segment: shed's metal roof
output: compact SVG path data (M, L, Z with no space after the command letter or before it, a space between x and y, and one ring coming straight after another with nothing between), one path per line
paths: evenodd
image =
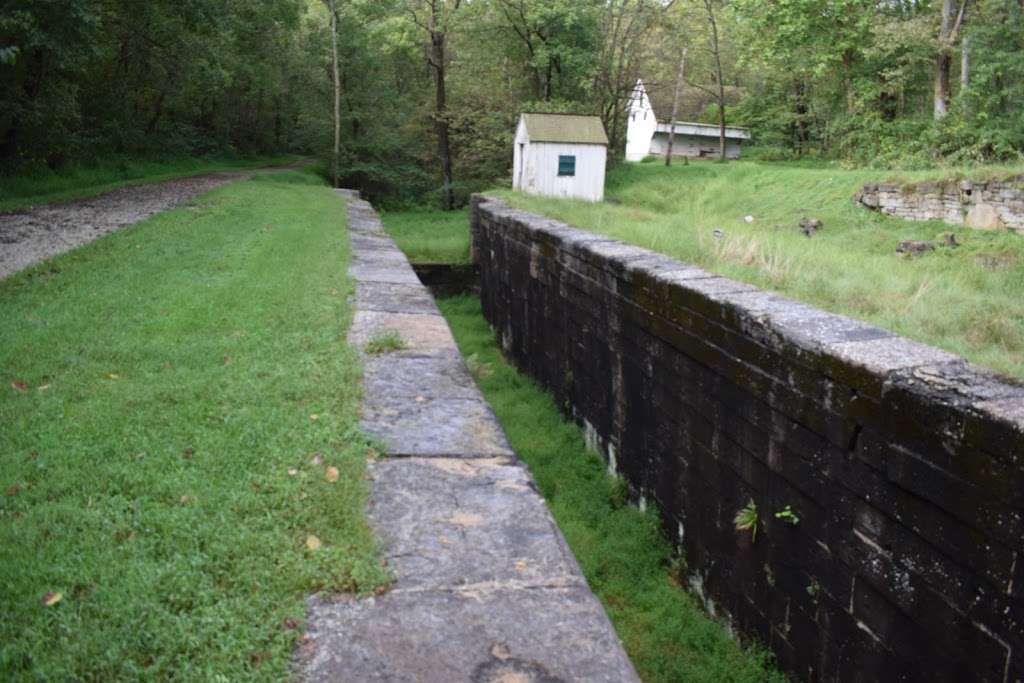
M531 142L574 143L609 145L602 121L596 116L560 114L525 113L522 116L525 123L527 134Z
M675 133L679 134L688 135L718 138L720 129L718 125L697 123L693 122L675 121ZM750 139L750 134L748 129L739 127L727 126L725 130L725 137L729 139ZM669 123L658 123L656 127L656 132L663 133L671 132Z

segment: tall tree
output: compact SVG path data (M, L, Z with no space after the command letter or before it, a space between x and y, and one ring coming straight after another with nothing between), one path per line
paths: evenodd
M719 132L719 161L726 162L726 104L721 54L721 47L719 39L718 23L716 19L714 0L703 0L710 28L710 48L714 66L713 76L717 101Z
M335 188L339 186L339 174L341 139L340 133L341 127L341 86L338 53L338 15L336 0L323 0L327 7L330 14L330 25L332 56L333 100L334 114L333 118L334 130L334 139L332 159L332 183Z
M434 76L434 109L433 116L438 156L441 168L442 180L442 205L445 210L451 210L455 206L452 169L452 162L446 86L448 63L447 45L454 18L461 5L461 0L412 0L409 6L409 13L414 24L427 33L427 62Z
M936 56L934 83L934 95L933 116L937 120L946 116L948 112L951 93L950 81L953 56L953 48L963 25L965 14L969 0L942 0L941 21L938 38L938 52Z

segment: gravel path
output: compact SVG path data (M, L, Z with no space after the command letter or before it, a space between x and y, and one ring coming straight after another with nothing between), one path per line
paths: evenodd
M179 205L198 195L231 182L249 177L255 173L297 166L297 163L281 167L273 167L259 171L238 171L220 172L122 188L97 196L65 203L45 205L0 215L0 279L54 256L88 243L102 236Z

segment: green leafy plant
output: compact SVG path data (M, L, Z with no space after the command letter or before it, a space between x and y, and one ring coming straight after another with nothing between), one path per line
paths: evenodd
M368 353L373 354L381 354L407 349L407 345L396 330L390 329L378 331L366 344L363 349Z
M492 371L489 364L480 360L479 355L474 353L466 357L465 361L468 369L472 376L477 380L485 379L491 375Z
M816 600L821 590L821 587L817 580L812 578L810 583L806 587L805 589L809 596Z
M800 522L800 518L793 511L790 505L786 505L784 509L775 513L775 518L785 521L794 527Z
M734 520L734 524L737 531L750 531L752 543L756 541L756 535L759 521L756 504L752 498L747 505L736 513Z

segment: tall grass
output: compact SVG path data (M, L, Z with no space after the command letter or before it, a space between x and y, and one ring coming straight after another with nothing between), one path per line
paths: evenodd
M886 179L879 171L847 170L827 164L742 162L723 164L703 162L667 167L655 163L623 164L608 174L606 200L601 204L533 197L507 191L496 192L518 207L673 256L730 277L893 330L908 337L960 354L979 364L1018 377L1024 377L1024 236L1002 231L978 231L937 222L910 222L883 216L854 204L853 195L864 182ZM945 232L954 232L962 247L942 247L918 259L906 258L894 252L900 240L931 240ZM824 229L808 239L797 226L803 216L823 220ZM904 173L906 181L936 177L939 171ZM1009 175L1013 169L1000 168L996 175Z

